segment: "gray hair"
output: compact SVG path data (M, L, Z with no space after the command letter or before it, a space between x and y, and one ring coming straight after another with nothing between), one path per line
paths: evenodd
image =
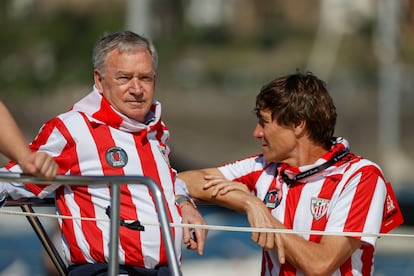
M125 52L144 49L148 50L152 57L154 72L157 68L158 62L158 56L155 47L152 42L148 39L133 32L129 31L121 31L123 32L108 33L104 34L96 43L93 50L93 63L94 69L98 70L104 75L104 68L106 59L109 52L116 48L121 52Z

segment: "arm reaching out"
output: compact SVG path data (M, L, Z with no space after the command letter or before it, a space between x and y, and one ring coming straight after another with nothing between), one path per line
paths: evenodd
M48 179L52 179L55 175L58 167L53 158L44 152L39 152L33 153L29 148L23 135L12 116L4 104L0 100L0 151L6 156L20 165L23 171L23 172Z

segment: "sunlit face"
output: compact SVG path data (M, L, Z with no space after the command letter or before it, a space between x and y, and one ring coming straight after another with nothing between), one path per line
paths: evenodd
M98 90L109 102L116 110L131 118L141 122L145 122L145 116L149 111L154 98L155 86L155 74L152 57L147 50L139 50L120 53L116 48L108 54L105 66L104 72L100 72L95 69L94 76L96 86Z
M266 162L280 162L289 163L294 156L294 152L296 148L296 138L295 131L293 126L282 126L278 124L276 120L272 120L272 115L271 111L264 110L266 111L260 111L260 116L257 124L253 132L253 136L261 141L261 148Z

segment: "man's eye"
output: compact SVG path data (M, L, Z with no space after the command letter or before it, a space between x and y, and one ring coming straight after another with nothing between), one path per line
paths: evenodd
M153 77L151 76L144 76L140 78L141 80L145 82L149 82L153 81Z
M130 78L126 76L119 76L115 78L116 80L117 81L121 83L125 83L128 82Z

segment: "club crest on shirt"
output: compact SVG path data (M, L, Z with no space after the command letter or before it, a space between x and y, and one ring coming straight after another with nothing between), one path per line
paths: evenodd
M267 192L263 201L268 208L273 209L277 207L280 203L280 201L281 199L277 190L271 190Z
M323 217L326 213L329 206L330 200L314 197L312 197L311 202L311 207L310 205L311 213L312 215L315 220L318 220Z
M119 147L111 147L106 151L106 155L105 155L107 163L111 166L115 168L119 168L123 167L127 164L128 160L128 158L127 154L125 150Z
M170 166L169 158L167 152L166 148L159 145L157 145L158 148L166 163Z

